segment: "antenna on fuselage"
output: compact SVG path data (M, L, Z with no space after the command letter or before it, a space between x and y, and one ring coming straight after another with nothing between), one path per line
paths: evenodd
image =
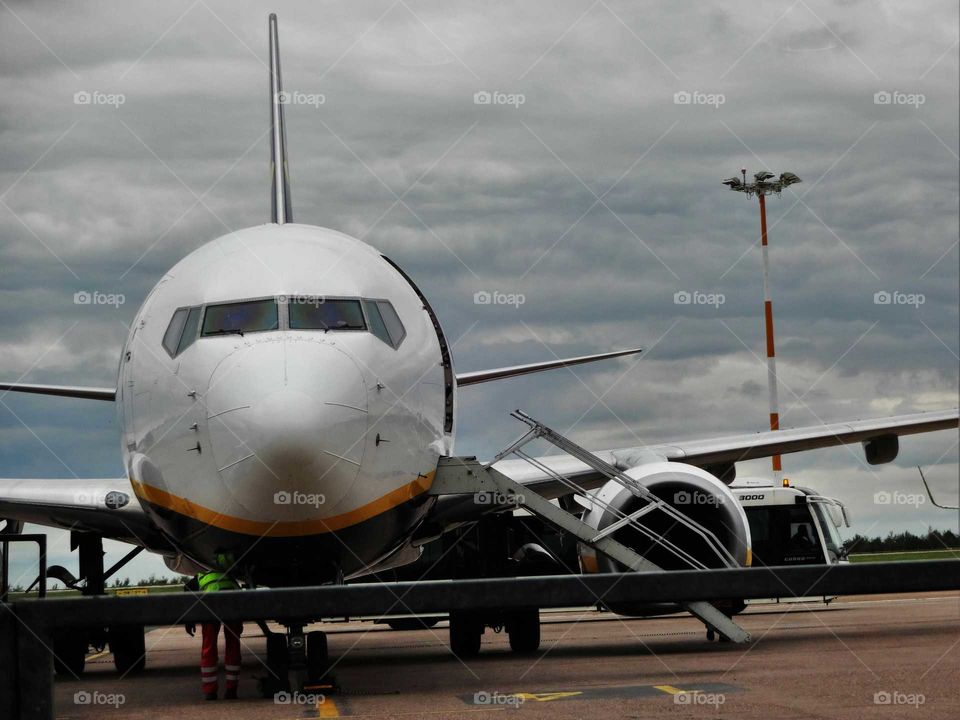
M287 99L283 92L282 86L278 39L277 20L276 14L269 14L269 24L270 85L271 119L271 222L281 224L293 222L292 207L289 181L284 113L284 107Z

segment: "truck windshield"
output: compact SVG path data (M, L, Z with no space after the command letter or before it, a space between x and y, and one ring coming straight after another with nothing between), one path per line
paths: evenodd
M822 528L828 554L830 562L835 562L841 558L843 553L843 542L838 529L831 518L827 508L821 503L813 503L812 505Z
M744 508L749 522L752 539L753 565L768 566L804 564L816 564L826 562L816 529L815 522L808 504L799 505L779 505L748 507Z

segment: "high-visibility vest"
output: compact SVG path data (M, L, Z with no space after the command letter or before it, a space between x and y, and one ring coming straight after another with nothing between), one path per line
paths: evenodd
M199 587L202 592L206 592L224 590L236 590L240 588L237 583L224 573L214 572L203 572L198 575L198 581Z

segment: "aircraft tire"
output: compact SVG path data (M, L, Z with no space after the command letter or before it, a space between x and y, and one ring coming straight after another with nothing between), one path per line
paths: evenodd
M450 614L449 627L450 646L453 653L459 658L474 657L479 654L481 643L481 638L484 630L482 621L475 613L465 612L454 612Z
M86 654L88 647L87 637L85 631L69 628L57 630L53 639L54 666L56 674L65 677L79 677L84 671Z
M307 633L307 674L309 682L319 680L327 673L329 666L329 657L327 637L326 633L321 631L313 631Z
M508 620L506 626L511 648L516 654L528 654L536 652L539 648L541 639L539 611L536 607L515 613Z
M110 650L114 657L114 664L117 671L120 675L137 674L144 670L146 660L145 635L143 626L112 626L108 632Z

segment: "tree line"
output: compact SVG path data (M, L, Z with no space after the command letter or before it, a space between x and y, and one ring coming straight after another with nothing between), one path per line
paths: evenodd
M960 534L951 530L936 530L928 527L928 532L924 535L918 535L909 531L891 532L884 537L868 537L858 534L844 542L844 546L849 553L893 552L954 549L960 548Z

